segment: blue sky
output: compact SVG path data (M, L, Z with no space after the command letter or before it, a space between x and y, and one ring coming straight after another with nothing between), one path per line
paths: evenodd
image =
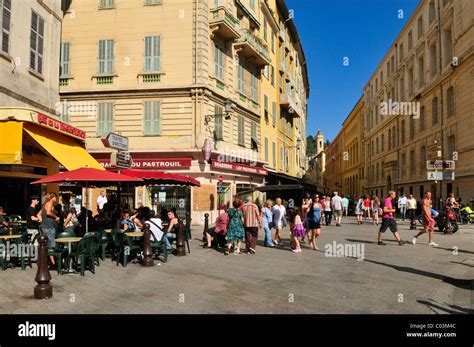
M294 19L305 51L311 88L308 109L307 135L315 135L320 128L327 139L332 140L337 134L343 122L362 94L362 89L418 4L418 0L286 0L287 6L294 11ZM343 57L349 57L349 66L343 66ZM403 10L404 19L398 19L399 10Z

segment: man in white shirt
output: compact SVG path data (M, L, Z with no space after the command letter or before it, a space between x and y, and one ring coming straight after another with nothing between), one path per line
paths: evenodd
M148 219L144 222L149 225L151 234L149 239L153 242L158 241L163 241L169 251L171 249L171 245L168 238L167 237L163 237L164 233L164 232L161 219L157 217L146 218ZM152 213L153 215L153 210Z
M415 229L416 231L416 225L415 216L417 207L417 203L415 198L414 198L412 194L410 194L409 197L409 199L407 199L407 205L408 213L410 220L410 228L411 230Z
M337 226L341 226L341 224L343 205L342 198L339 196L337 191L335 191L332 200L333 214L335 218L336 227Z
M403 195L399 198L398 205L402 219L402 221L404 221L406 216L407 203L407 199L405 195L406 194L401 194Z
M98 212L101 212L104 206L107 202L106 191L102 190L100 193L99 197L97 199L97 204Z
M283 220L286 214L286 208L282 205L282 201L280 197L275 200L276 204L275 204L272 209L273 217L274 228L275 226L276 230L274 241L275 245L279 245L279 243L282 247L283 245L280 234L284 226Z

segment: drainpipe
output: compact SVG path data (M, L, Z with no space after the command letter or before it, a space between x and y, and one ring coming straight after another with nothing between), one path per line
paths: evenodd
M442 68L443 68L442 59L442 49L441 26L440 0L437 0L437 10L438 30L439 52L439 65L440 87L440 115L441 137L440 141L441 147L441 160L444 160L444 117L443 110L444 112L443 91ZM440 180L440 185L438 201L438 209L441 209L442 194L443 188L443 180ZM445 172L442 168L440 172Z

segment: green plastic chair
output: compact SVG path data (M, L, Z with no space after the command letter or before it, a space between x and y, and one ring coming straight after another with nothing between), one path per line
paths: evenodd
M120 264L120 260L122 260L122 266L127 267L129 261L129 257L132 259L139 253L142 251L141 245L135 244L132 241L125 233L117 233L116 236L118 241L119 249L118 261Z
M158 241L155 237L153 233L150 233L150 238L153 254L158 253L158 260L163 261L161 262L166 263L168 258L168 251L166 245L163 241L163 238L167 236L164 232L162 240ZM159 258L161 254L162 258Z
M97 243L95 236L86 236L79 242L75 250L70 253L66 266L69 267L71 259L76 261L76 262L80 261L80 275L84 277L86 266L89 265L90 271L95 275L95 267Z
M17 249L19 253L18 258L20 262L21 270L25 270L27 264L31 269L32 267L32 260L31 253L25 254L25 250L24 247L32 247L34 246L33 242L35 241L30 240L30 235L27 233L23 233L21 237L16 239L16 243Z

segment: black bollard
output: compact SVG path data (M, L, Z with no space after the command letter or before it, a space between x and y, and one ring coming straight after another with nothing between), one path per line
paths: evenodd
M179 220L179 224L177 230L176 252L176 255L179 256L186 256L185 244L184 235L184 229L183 222Z
M203 238L203 242L207 242L207 238L206 233L208 232L209 226L209 214L207 213L204 214L205 219L204 224Z
M143 238L143 258L141 262L141 265L145 267L149 267L154 266L153 255L150 239L150 232L151 234L150 228L148 223L145 223L143 230L144 233Z
M37 283L34 289L34 299L45 299L53 297L53 289L50 283L51 277L48 266L48 250L47 245L48 237L45 235L40 235L38 238L39 247L38 245L38 258L37 262L38 266L37 273L35 279Z

